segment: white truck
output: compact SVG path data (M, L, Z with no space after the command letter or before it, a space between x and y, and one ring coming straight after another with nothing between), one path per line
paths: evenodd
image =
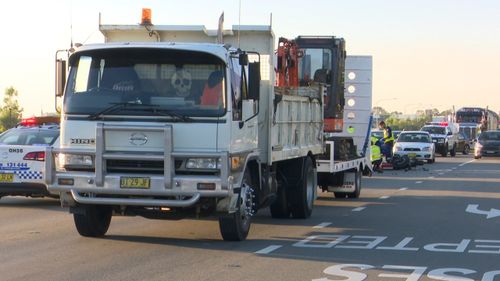
M336 198L359 198L361 190L361 177L372 172L369 141L372 116L371 114L372 100L372 56L347 56L345 64L345 95L346 103L343 114L343 132L335 133L325 133L325 142L327 146L327 155L320 156L318 160L318 183L321 189L325 192L333 192ZM335 143L352 140L354 145L354 151L340 151L340 153L348 155L344 157L335 157Z
M122 26L100 25L107 43L79 47L69 58L69 75L65 84L65 60L57 59L56 96L63 96L60 148L46 148L46 182L50 191L59 192L62 206L69 207L79 234L96 238L106 233L113 215L138 215L148 218L163 219L214 215L218 217L223 240L238 241L246 239L250 228L251 218L257 210L269 206L273 217L308 218L311 214L318 184L317 176L318 156L325 153L323 130L323 84L318 84L292 89L276 88L273 68L274 36L270 26L240 26L219 32L200 26L157 26L143 24ZM365 169L360 165L344 167L343 171ZM217 37L222 37L226 44L215 44Z

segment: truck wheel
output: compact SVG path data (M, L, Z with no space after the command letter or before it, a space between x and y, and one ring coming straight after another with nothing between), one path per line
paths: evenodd
M83 213L74 213L74 222L76 227L79 234L86 237L100 237L104 236L108 229L111 221L112 215L112 208L108 206L94 205L82 205Z
M360 171L356 171L355 174L355 179L354 184L355 182L355 188L354 192L348 193L347 192L347 197L350 198L359 198L361 190L361 175Z
M274 218L289 218L290 216L290 210L288 206L287 194L286 193L286 187L282 184L284 183L278 183L277 194L277 196L274 202L270 205L270 209L271 215Z
M347 193L343 192L334 192L335 199L336 198L342 199L347 197Z
M251 224L251 218L253 215L253 206L254 194L251 183L252 183L250 173L247 168L245 174L240 192L239 205L238 209L236 212L219 217L219 224L221 235L225 241L241 241L245 240L249 232Z
M463 155L468 155L470 151L470 147L469 145L465 145L464 148L463 152L462 150Z
M307 218L311 215L313 207L314 199L314 193L316 188L315 184L317 175L316 170L313 165L313 160L309 157L307 157L304 164L303 169L303 176L299 184L293 191L291 195L291 201L290 210L292 214L293 218Z
M450 156L455 157L456 155L456 144L454 144L452 150L450 152Z

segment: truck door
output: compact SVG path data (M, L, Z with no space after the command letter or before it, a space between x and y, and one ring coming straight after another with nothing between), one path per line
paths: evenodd
M249 65L240 65L238 58L232 58L230 61L230 71L231 86L229 90L231 95L232 104L231 105L232 109L231 140L231 151L235 152L242 151L248 151L256 149L258 144L258 119L256 115L258 108L258 100L251 96L249 92Z

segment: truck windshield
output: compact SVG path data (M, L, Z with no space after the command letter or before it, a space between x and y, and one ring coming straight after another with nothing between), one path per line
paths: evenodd
M298 72L300 85L304 86L308 85L312 82L319 82L329 84L331 84L331 64L332 52L330 49L310 48L301 49L302 53L302 57L299 60L299 70Z
M472 112L457 112L456 115L456 119L458 123L474 123L479 124L481 121L483 117L483 116L482 112L479 112L476 111Z
M200 52L144 48L120 48L116 49L104 49L79 52L69 59L71 68L65 95L64 110L66 114L81 114L90 115L102 112L116 104L128 103L154 106L156 110L144 110L138 111L136 107L123 106L117 110L107 111L105 115L127 115L158 116L160 112L171 112L179 116L219 117L223 115L226 109L225 88L225 65L220 59L212 55Z

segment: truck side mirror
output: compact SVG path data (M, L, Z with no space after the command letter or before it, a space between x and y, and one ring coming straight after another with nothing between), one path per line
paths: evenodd
M239 63L241 66L245 66L249 64L249 60L248 55L247 53L243 53L239 55Z
M63 96L65 86L66 78L66 61L62 59L57 59L56 62L56 69L55 90L55 97L59 97Z
M254 63L249 63L248 68L249 79L248 84L249 91L248 92L248 99L252 99L256 101L258 101L260 97L260 83L261 79L260 70L260 62L252 62Z

